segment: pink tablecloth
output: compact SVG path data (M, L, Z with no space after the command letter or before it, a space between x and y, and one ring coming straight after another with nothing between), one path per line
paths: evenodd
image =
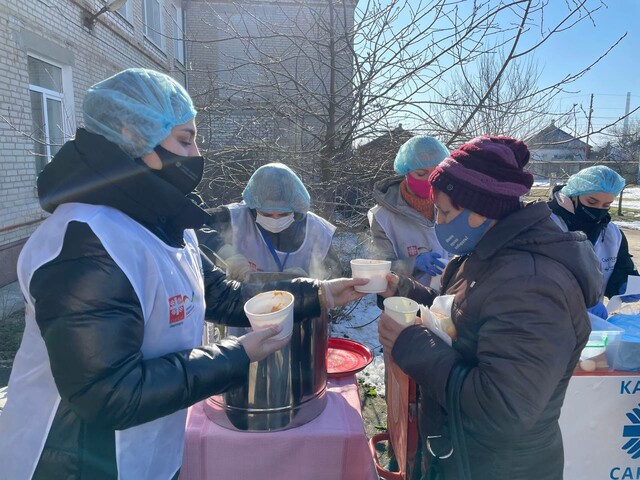
M180 480L203 480L207 479L234 480L271 480L288 479L311 480L364 480L377 479L363 424L357 387L353 377L331 381L328 386L326 407L322 414L312 421L299 427L277 432L236 432L219 426L206 417L201 402L190 408L187 424L184 454Z

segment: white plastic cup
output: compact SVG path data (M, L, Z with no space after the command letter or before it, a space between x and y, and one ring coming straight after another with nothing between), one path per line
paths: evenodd
M388 297L383 302L384 308L384 312L403 326L414 324L419 307L418 303L408 298L395 296L397 297Z
M290 292L274 290L258 294L247 301L244 306L244 311L250 323L253 330L258 330L267 328L274 325L282 325L283 329L280 333L273 337L275 339L284 339L291 336L293 327L294 297Z
M364 293L383 293L387 288L387 283L386 275L391 271L391 261L367 259L355 259L350 261L352 273L352 278L358 278L369 279L368 283L364 285L354 287L356 291Z

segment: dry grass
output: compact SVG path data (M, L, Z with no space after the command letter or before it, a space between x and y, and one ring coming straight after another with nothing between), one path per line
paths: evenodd
M0 366L11 366L12 363L21 341L24 328L24 313L20 310L9 315L0 321Z

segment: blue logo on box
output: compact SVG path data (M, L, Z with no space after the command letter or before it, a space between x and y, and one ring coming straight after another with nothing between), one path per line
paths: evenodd
M632 424L623 426L623 437L630 439L621 447L634 459L640 458L640 408L634 408L632 412L628 412L626 415ZM640 402L637 406L640 407Z

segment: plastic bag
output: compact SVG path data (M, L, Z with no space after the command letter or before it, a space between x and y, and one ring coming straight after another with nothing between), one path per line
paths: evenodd
M616 353L612 358L607 353L607 359L612 368L616 370L631 371L640 371L640 315L615 315L608 318L608 322L616 326L624 329L619 346Z
M627 287L625 293L621 295L612 296L606 306L609 315L619 314L634 315L640 315L640 302L636 301L632 302L624 302L625 297L630 295L633 296L640 294L640 276L635 276L629 275L627 278Z
M455 340L457 336L456 328L451 319L451 312L453 303L454 295L443 295L435 298L434 302L430 308L420 304L421 319L424 326L444 341L450 346L452 345L452 340Z

